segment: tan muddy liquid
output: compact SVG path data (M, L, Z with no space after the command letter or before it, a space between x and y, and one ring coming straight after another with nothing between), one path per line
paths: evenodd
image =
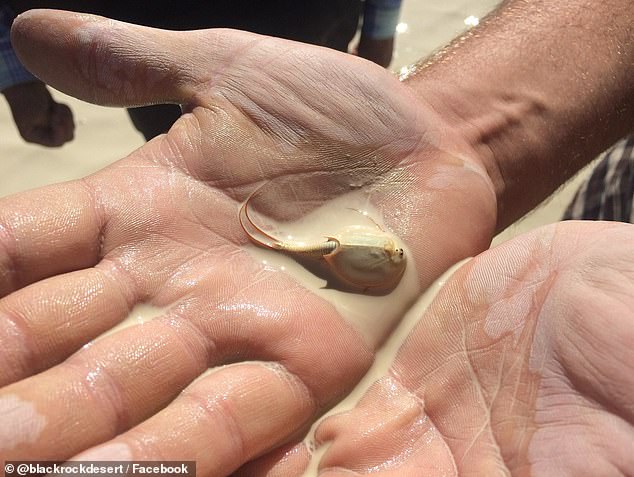
M396 288L386 295L378 296L326 288L327 281L312 273L288 255L253 244L246 247L249 253L268 268L289 274L295 278L304 286L334 305L341 316L356 328L372 348L378 346L389 334L420 293L418 277L414 262L411 257L407 262L404 274ZM326 237L339 235L349 225L359 225L377 229L377 233L382 233L378 227L389 233L380 213L362 193L350 193L330 201L297 221L291 223L275 224L268 222L266 232L282 241L298 244L310 244L326 241ZM404 248L406 259L411 256L406 245L394 236L396 243ZM257 223L257 215L252 220Z
M162 316L167 311L169 307L163 307L163 308L144 303L139 303L133 307L133 308L125 319L112 328L104 332L93 341L94 342L129 327L142 324L157 317Z
M383 345L376 353L374 363L354 389L339 403L317 421L311 428L303 442L311 453L311 460L302 477L318 477L318 466L322 457L328 449L329 442L316 449L315 438L315 432L320 423L328 417L348 411L354 408L364 395L374 383L386 375L403 343L423 316L426 310L440 290L455 271L471 259L466 259L453 266L432 284L406 313L402 320Z
M425 310L448 278L463 262L453 267L441 277L421 296L417 272L412 259L408 260L404 275L396 288L388 294L381 296L374 296L325 288L326 281L310 272L288 255L250 243L245 247L250 255L270 269L289 274L294 277L304 286L334 305L343 318L352 324L371 347L375 348L383 344L377 352L374 363L364 377L348 396L313 425L304 442L312 454L311 461L303 476L317 476L319 461L328 448L328 442L315 450L314 432L321 421L326 417L352 409L375 381L386 374L403 342L421 318ZM375 208L360 194L352 193L331 201L295 222L273 225L268 221L266 232L283 241L312 243L336 235L347 226L354 225L378 226L387 231L379 211ZM125 320L103 334L97 340L128 327L142 324L165 313L167 309L139 303ZM200 375L195 382L221 368L213 368ZM404 248L406 256L409 256L407 246L394 237L398 244Z
M325 288L326 280L313 274L288 255L250 243L246 248L247 252L269 269L289 274L295 278L304 286L334 305L338 312L359 331L370 347L375 348L384 341L406 311L416 299L420 292L417 273L413 260L408 259L404 274L397 287L387 295L377 296ZM280 224L278 230L267 228L267 232L281 240L297 243L312 243L324 241L326 236L335 236L349 225L362 225L370 227L379 227L388 232L378 211L359 193L351 193L333 200L303 217L296 222ZM142 324L165 313L169 307L161 308L143 303L135 306L124 320L98 337L97 340L131 326ZM404 248L405 256L409 256L407 245L394 236L395 241Z

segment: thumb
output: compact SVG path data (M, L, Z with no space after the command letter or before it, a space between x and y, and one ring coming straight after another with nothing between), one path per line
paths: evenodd
M83 100L109 106L138 106L156 103L188 104L201 85L213 84L238 47L251 40L255 35L228 30L207 30L184 32L162 30L129 24L91 15L52 10L31 10L17 17L12 28L12 42L20 59L26 67L41 79L55 88Z

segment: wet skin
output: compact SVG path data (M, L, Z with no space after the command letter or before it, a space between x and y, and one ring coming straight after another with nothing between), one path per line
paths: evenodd
M216 30L180 34L137 28L90 17L38 11L18 18L13 40L25 64L50 84L75 96L98 103L125 106L172 101L184 104L187 112L170 131L114 165L84 179L4 198L0 204L0 330L0 407L7 431L0 435L0 455L4 458L68 459L92 447L114 440L108 449L122 459L197 459L199 475L225 475L258 457L255 474L277 464L280 475L292 475L304 465L305 451L292 447L313 420L345 394L370 366L374 352L332 306L282 273L265 269L242 249L248 241L236 217L240 205L263 179L296 184L281 201L271 196L269 207L285 217L300 216L309 206L298 197L332 198L344 192L352 177L359 179L385 217L388 226L409 246L422 289L453 262L486 249L496 223L496 199L483 160L427 104L380 67L360 59L326 50L237 32ZM470 354L483 346L508 348L510 330L488 343L478 330L454 319L432 321L438 329L415 333L395 363L396 391L406 401L424 384L430 420L449 412L430 447L441 466L475 471L492 466L522 473L530 448L524 441L515 447L512 434L493 438L495 384L483 391L478 376L524 385L509 394L511 413L533 433L541 376L523 367L536 336L527 325L514 350L493 352L499 360L470 361ZM509 276L498 293L484 273L474 275L471 295L456 284L449 288L452 306L499 307L518 307L503 300L507 288L539 309L541 297L555 281L518 291L514 275L536 269L557 275L566 263L521 264L520 256L510 254L518 269L491 260ZM403 453L406 437L394 441L372 457L346 450L346 440L361 428L339 433L336 420L324 425L320 435L339 439L323 464L362 470L401 454L418 459L425 446ZM140 301L171 307L165 315L143 326L125 330L81 348L120 320ZM598 398L591 367L581 369L570 388L596 400L614 420L631 421L631 409L619 403L619 394ZM609 268L600 297L618 302L628 296L615 285L632 288L630 268ZM539 356L555 359L580 348L594 351L594 343L570 341ZM600 239L603 233L572 224L562 242ZM601 355L627 396L628 382L615 366L633 361L624 351L615 362ZM380 382L358 411L370 413L381 406ZM272 364L243 363L223 368L186 387L208 367L255 359ZM633 332L626 319L599 330L622 337ZM443 358L447 363L437 382L418 372L435 369ZM401 411L396 407L377 413L389 423ZM628 227L629 240L612 241L608 254L632 243ZM516 367L504 375L507 362L498 356L516 357ZM407 418L392 427L408 434ZM602 462L623 463L605 451ZM588 326L592 324L581 311L575 317ZM457 409L474 409L468 414L450 415Z
M321 462L322 476L368 474L383 476L464 475L628 475L634 468L632 453L634 410L632 403L634 380L630 372L634 359L631 343L634 338L634 225L625 224L568 222L537 229L478 256L455 272L399 350L388 372L374 383L353 409L325 419L316 430L316 441L331 443ZM278 455L271 474L261 472L264 462L253 463L242 475L292 475L306 458L302 446L287 450L284 461Z

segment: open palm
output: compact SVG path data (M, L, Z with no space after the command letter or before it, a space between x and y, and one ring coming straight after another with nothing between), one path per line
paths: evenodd
M263 183L271 185L260 200L261 211L282 220L297 219L320 205L354 191L362 194L387 227L405 243L422 289L452 263L487 247L495 224L495 199L490 181L476 155L435 113L387 72L364 60L319 48L228 30L177 33L141 28L86 16L39 10L16 19L13 41L25 64L49 84L80 98L103 104L126 106L169 101L183 104L186 113L168 133L92 177L3 199L0 205L0 309L2 354L0 358L0 401L7 425L0 433L0 454L6 459L17 457L67 459L90 447L116 439L92 457L197 459L200 475L225 475L249 460L300 437L313 420L348 391L371 364L373 354L389 326L368 339L330 303L285 273L265 267L246 250L248 239L237 220L240 204ZM161 317L86 344L119 321L139 302L167 308ZM188 387L206 369L243 361L258 361L220 368ZM393 325L399 315L385 317Z
M634 225L569 222L542 228L482 254L466 264L451 277L423 316L411 315L419 320L396 355L356 404L325 418L315 430L317 445L329 445L320 463L320 476L374 475L399 477L461 475L563 475L586 476L631 475L634 470L633 433L634 357ZM244 468L244 475L295 476L308 459L301 445Z

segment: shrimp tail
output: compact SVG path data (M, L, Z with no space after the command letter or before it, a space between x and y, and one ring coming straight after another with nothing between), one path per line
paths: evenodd
M348 210L354 211L358 213L363 216L370 221L376 226L379 231L385 232L381 226L371 217L367 214L356 208L347 207Z
M278 250L282 249L282 245L279 239L276 238L267 233L254 223L252 219L249 217L248 206L254 194L251 194L244 204L242 206L239 215L240 224L245 232L254 243L271 249Z

